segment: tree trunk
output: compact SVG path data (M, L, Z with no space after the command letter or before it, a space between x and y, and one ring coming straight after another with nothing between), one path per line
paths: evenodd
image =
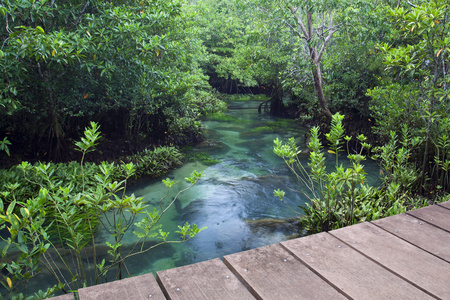
M270 101L270 115L275 116L283 116L285 111L285 109L282 98L282 87L277 85L275 89L274 93Z
M314 86L317 96L319 104L323 113L330 122L332 118L332 114L328 107L323 91L322 82L322 77L320 65L321 58L327 46L327 44L331 39L333 35L338 29L340 24L339 25L335 25L333 17L334 14L331 10L328 14L328 21L324 13L322 16L322 24L320 28L318 27L314 29L313 19L314 8L306 4L306 23L302 22L301 13L302 10L297 7L289 7L289 9L297 21L296 28L290 26L296 33L300 39L304 41L309 52L310 59L312 60L313 64L312 74L314 79ZM313 45L312 40L316 34L321 38L322 44L317 47ZM318 17L321 17L320 12L318 12ZM327 21L328 25L325 24Z
M320 64L315 63L313 67L312 73L314 81L314 88L316 92L318 101L319 104L323 113L330 122L332 119L332 114L328 107L327 102L326 100L323 92L322 77L320 66ZM312 48L311 51L311 58L314 62L316 58L315 52Z

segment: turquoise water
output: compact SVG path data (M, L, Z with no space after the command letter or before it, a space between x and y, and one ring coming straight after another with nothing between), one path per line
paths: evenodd
M285 140L295 136L300 149L305 149L304 137L307 129L295 125L294 121L277 119L265 114L258 114L257 109L260 101L232 102L227 113L227 120L205 120L203 124L206 134L206 140L193 148L191 152L205 152L213 159L220 160L217 164L209 166L197 161L189 162L158 179L143 179L128 188L128 192L143 198L152 210L154 206L159 208L159 201L166 194L166 189L161 180L168 177L178 182L167 199L163 200L163 206L167 205L178 192L189 185L183 180L195 170L203 173L203 177L192 189L180 195L174 204L161 219L164 231L171 231L171 239L177 239L175 232L178 226L187 222L196 224L200 227L208 227L193 239L182 244L160 246L150 251L127 260L126 266L131 276L177 267L275 243L297 236L299 232L296 227L284 222L274 224L271 220L289 219L297 216L286 205L273 195L273 189L282 189L286 191L285 202L293 208L305 204L306 198L299 190L297 182L280 158L273 153L273 140L278 137ZM55 281L47 274L42 272L29 286L30 290L45 289L45 284L53 285ZM99 232L96 238L97 252L101 258L109 259L106 254L107 247L103 246L111 237L106 232ZM365 169L368 174L369 182L375 183L380 170L374 161L367 161ZM138 239L131 233L136 228L131 228L123 243L126 250ZM259 129L271 126L277 130L271 134ZM330 167L335 162L330 156ZM307 155L302 158L307 164Z
M294 125L294 121L289 121L292 126L276 133L257 133L254 128L266 126L277 119L264 114L258 114L257 109L260 102L239 102L231 104L226 115L234 117L232 121L204 121L203 125L206 132L206 141L191 150L208 153L211 158L221 160L218 164L207 166L198 161L188 163L166 175L180 185L173 191L172 195L188 185L182 181L194 170L203 172L203 177L192 189L182 194L174 205L162 219L163 229L174 232L178 226L187 222L196 224L200 227L207 226L207 230L203 231L187 243L160 247L129 261L127 265L135 275L162 270L202 261L286 240L290 236L299 232L288 226L270 226L255 224L254 220L294 218L295 214L273 195L273 190L279 188L286 190L286 201L293 207L305 204L301 194L294 191L297 187L295 180L285 166L282 160L273 153L273 141L276 137L287 138L294 136L299 137L299 142L303 148L302 139L306 129ZM129 190L137 196L142 196L149 205L158 207L159 199L166 193L160 178L158 181L140 182ZM103 242L108 239L100 234L97 241ZM127 242L132 243L135 237L130 236Z
M294 135L300 148L305 150L304 136L307 129L295 125L294 121L282 120L283 126L275 133L258 133L257 127L264 127L278 119L265 114L258 114L257 109L260 102L249 102L232 103L227 114L232 120L225 121L204 120L203 125L207 133L205 142L195 147L193 151L207 152L211 158L221 160L217 165L207 166L198 161L186 164L170 173L167 177L179 182L178 188L173 191L172 195L188 185L182 182L193 170L202 171L204 176L195 187L180 196L174 205L162 219L164 229L173 233L184 222L195 223L200 227L207 226L207 230L203 231L190 241L183 244L163 246L128 261L127 265L134 275L142 274L185 265L219 257L229 254L280 242L298 234L298 229L287 226L270 226L268 222L257 223L258 220L295 218L297 216L286 205L273 195L273 190L279 188L286 191L285 202L294 208L305 203L306 197L298 191L298 184L282 160L273 153L273 140L278 137L286 140ZM165 193L165 189L160 180L147 182L143 181L131 188L136 196L142 196L151 207L158 206L159 200ZM380 171L374 162L367 161L365 169L367 173L377 175ZM129 244L133 242L134 237L130 235L128 239ZM100 234L98 241L106 242L106 237L102 239ZM330 168L334 164L334 160L330 160ZM307 156L303 158L306 164ZM174 233L171 238L177 238Z

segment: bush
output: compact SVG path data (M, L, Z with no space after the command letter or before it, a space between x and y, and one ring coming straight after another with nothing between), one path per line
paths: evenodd
M412 140L406 137L401 147L397 147L397 138L394 134L390 143L377 149L378 153L376 157L380 159L382 168L388 175L383 178L384 184L379 190L367 185L364 168L361 162L366 159L362 151L370 151L371 145L366 143L366 138L362 135L357 137L361 146L358 154L349 154L348 147L351 137L343 136L344 131L342 123L344 116L335 113L332 120L331 131L325 136L330 143L329 153L335 155L335 166L333 171L327 171L322 144L320 140L318 127L312 127L311 132L311 140L308 146L310 153L308 167L304 166L297 156L300 152L293 138L283 144L279 139L275 140L274 152L283 159L291 171L296 175L304 195L309 199L311 203L302 208L304 212L300 219L302 224L311 232L327 231L362 222L374 220L403 212L407 210L427 205L427 200L412 198L407 192L417 177L417 172L406 163L409 154L407 148ZM339 152L343 151L344 140L347 142L347 157L350 162L350 166L346 167L339 163ZM280 200L284 200L284 191L278 190L273 192Z
M4 185L0 201L0 230L7 228L10 235L1 239L6 243L1 252L2 259L0 265L6 280L0 280L7 292L1 296L16 299L25 299L26 295L22 294L30 280L40 272L40 266L46 268L57 282L54 286L35 295L35 300L50 297L56 290L73 291L79 288L123 277L127 258L144 253L162 244L186 242L205 228L198 228L195 224L178 226L179 239L169 239L169 233L164 231L158 223L161 217L175 202L179 194L193 187L202 174L194 171L186 180L191 184L179 193L164 206L162 202L166 197L160 198L159 211L155 208L150 210L141 197L126 194L127 182L137 172L134 163L118 164L104 162L99 165L84 163L85 155L93 149L100 134L97 124L91 122L91 128L85 129L85 135L76 145L83 155L80 164L72 163L63 168L58 168L57 165L39 163L33 166L25 161L15 168L24 173L24 181L13 183L14 177L12 173L5 173L10 182ZM106 258L100 259L96 250L95 233L98 226L110 234ZM161 161L172 157L176 152L167 147L147 153L150 161ZM133 232L137 238L137 242L129 247L124 247L123 238L133 225L137 229ZM163 182L169 191L176 183L167 178ZM87 244L91 253L86 257L82 256L87 250ZM142 216L141 221L135 222L138 216Z

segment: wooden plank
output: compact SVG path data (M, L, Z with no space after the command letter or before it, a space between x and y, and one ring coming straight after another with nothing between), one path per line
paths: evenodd
M438 205L432 205L430 206L410 211L406 213L424 221L434 225L443 229L450 232L450 210Z
M445 208L450 209L450 201L446 201L446 202L439 203L438 205L439 205Z
M74 299L74 294L70 293L71 294L67 294L54 297L50 298L46 298L49 300L74 300L75 298Z
M404 214L397 215L370 222L422 249L448 262L450 262L450 253L449 249L450 241L450 233L427 223L412 216Z
M165 298L152 273L138 276L107 283L79 289L78 291L80 300L95 300L100 299L104 300L135 299L156 299L160 300Z
M280 244L286 249L334 286L341 290L352 298L357 299L432 299L432 297L387 270L366 257L331 235L327 233L319 233L319 234L283 242Z
M186 300L240 300L255 299L250 292L233 274L223 263L219 258L212 260L167 270L157 272L157 279L164 293L169 300L181 299Z
M347 299L345 297L309 269L279 245L271 245L264 247L255 249L230 255L224 257L224 262L241 280L249 289L257 299L273 300L286 299Z
M424 251L417 247L370 223L361 223L356 225L332 231L330 233L380 264L412 283L416 286L438 298L450 297L450 264L429 253Z

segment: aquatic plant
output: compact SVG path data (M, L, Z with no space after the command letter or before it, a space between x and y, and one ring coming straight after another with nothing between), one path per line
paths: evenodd
M344 135L342 121L344 116L337 113L332 118L330 133L325 135L330 144L328 153L335 156L335 163L334 170L328 171L325 162L326 160L319 134L319 128L314 126L311 130L311 137L308 147L310 151L308 165L304 166L297 156L302 152L297 146L293 137L284 143L277 138L274 142L274 153L283 159L287 166L297 178L302 192L311 201L303 208L303 213L292 210L299 214L302 224L311 232L327 231L360 222L373 220L404 212L408 209L418 208L428 204L422 199L414 199L402 193L402 186L410 181L401 184L396 180L390 180L389 176L384 178L384 184L382 188L376 189L366 183L366 179L363 162L367 158L362 154L371 150L371 145L367 143L365 135L359 135L357 139L360 146L357 153L350 153L348 145L352 138ZM395 147L397 136L392 136L392 143L378 149L379 153L377 157L381 160L383 169L394 164L397 169L409 170L404 175L413 176L412 181L418 176L402 163L408 158L408 147L411 140L406 138L401 147ZM339 152L345 151L344 142L347 146L347 157L350 162L348 167L339 162ZM284 202L285 192L279 189L274 191L274 195ZM402 157L401 161L392 161L396 157ZM395 175L397 177L404 177L400 174Z
M263 94L255 94L257 95L249 94L232 94L230 95L226 94L222 94L221 97L224 101L228 102L239 101L265 101L270 99L270 97Z
M290 119L287 119L277 118L276 121L270 121L264 126L256 127L251 130L251 132L258 133L271 133L284 132L295 127L296 124L295 124L294 120Z
M204 152L195 152L191 151L186 155L187 157L187 161L191 162L195 161L199 161L203 164L209 166L214 165L220 163L220 160L211 158L211 157L208 153Z
M15 299L23 299L27 296L21 293L26 290L27 283L40 272L42 266L52 275L56 282L54 286L35 295L35 299L45 299L58 290L74 291L79 288L113 279L120 279L128 274L126 263L128 258L147 252L163 244L180 243L189 240L204 229L187 223L178 227L179 239L171 239L159 224L159 220L175 202L181 193L193 187L203 174L194 171L186 180L190 185L181 190L167 203L169 192L176 183L170 179L162 180L167 189L166 195L160 199L158 208L149 209L141 197L126 194L127 182L136 172L135 164L129 163L120 165L122 179L116 180L117 166L113 163L103 162L94 173L92 165L84 163L85 155L94 149L100 135L99 126L95 123L91 123L91 127L85 130L85 134L76 145L82 153L82 159L75 172L64 182L55 177L56 168L50 163L34 165L24 162L18 166L31 186L37 187L37 192L26 198L18 197L15 191L19 189L20 183L8 184L1 193L0 206L0 230L7 228L9 235L1 237L6 246L1 249L2 258L0 267L4 272L4 280L0 280L6 291L2 296ZM106 257L100 259L95 235L97 223L112 237L107 244ZM132 246L124 247L124 236L133 228L137 240ZM142 216L141 221L135 223L137 216ZM84 253L89 249L90 254L87 258ZM35 177L26 177L30 173Z
M257 127L252 129L251 132L256 133L273 133L277 132L277 129L273 127L267 126L260 126L262 127Z
M238 120L236 118L236 117L231 116L224 114L226 113L221 112L217 112L208 116L208 119L218 121L228 121L230 122Z

